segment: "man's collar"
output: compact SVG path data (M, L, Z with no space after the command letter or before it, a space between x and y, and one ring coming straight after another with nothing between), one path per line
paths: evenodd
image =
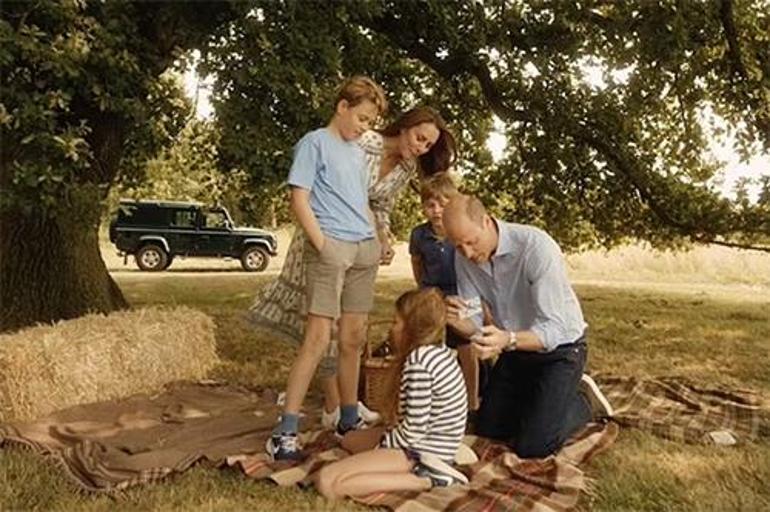
M515 248L512 238L508 234L503 222L493 217L492 218L497 230L498 244L491 258L493 258L513 253Z

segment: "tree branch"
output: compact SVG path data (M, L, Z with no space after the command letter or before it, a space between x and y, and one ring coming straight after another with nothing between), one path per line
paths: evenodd
M491 110L500 118L509 122L535 120L537 113L517 109L508 104L485 64L476 57L453 47L446 58L439 58L436 51L420 41L415 33L404 29L403 23L386 14L358 20L361 24L385 37L409 56L422 62L440 76L449 81L463 75L467 75L476 78ZM657 197L654 188L645 182L643 175L647 174L613 142L613 130L595 123L589 127L587 120L569 120L567 132L577 141L592 147L614 165L628 180L640 196L641 201L664 223L677 230L680 234L703 243L712 243L747 249L766 251L770 248L715 240L713 236L703 234L703 229L697 225L674 217ZM732 21L732 0L723 0L722 6L723 19L735 62L741 72L745 73L740 54L735 27Z
M434 52L421 43L410 33L397 26L391 18L380 17L369 20L368 27L386 37L412 57L420 60L444 78L449 79L464 73L474 76L479 82L492 111L500 118L510 121L525 121L533 118L530 114L511 108L505 104L502 96L485 66L468 56L460 57L455 54L446 59L439 59ZM626 175L648 205L663 221L683 231L687 231L687 227L669 216L663 207L657 204L652 193L645 188L627 163L607 142L596 137L589 137L586 130L578 126L573 131L573 137L588 144L611 161Z
M382 16L360 21L368 28L384 36L404 51L411 57L422 62L432 69L440 76L448 80L458 77L464 74L469 74L477 79L482 89L483 93L493 112L502 119L517 120L521 121L531 119L531 115L524 111L515 109L506 104L487 68L468 55L459 54L455 51L449 58L443 59L439 58L434 50L419 41L412 32L406 31L392 18Z
M632 163L626 158L606 139L590 135L589 130L578 125L571 130L571 134L575 139L587 144L603 155L608 161L612 161L616 168L620 170L638 192L643 202L665 223L678 229L682 235L692 234L693 226L687 225L675 219L656 201L654 193L638 179L638 171Z
M719 13L720 17L727 41L728 47L728 53L734 71L743 79L747 79L748 75L742 58L738 32L734 22L733 11L733 5L732 0L722 0L720 4Z
M732 248L736 248L746 250L751 250L765 252L770 253L770 246L764 245L756 245L739 243L719 240L716 240L712 238L703 237L699 237L695 239L700 243L718 245Z

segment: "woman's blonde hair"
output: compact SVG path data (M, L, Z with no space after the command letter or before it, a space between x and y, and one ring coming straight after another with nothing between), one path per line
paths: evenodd
M401 318L404 324L402 345L394 346L395 357L386 381L385 400L382 411L387 423L393 424L397 421L400 385L404 364L408 356L414 349L424 345L438 345L444 343L446 326L446 309L442 293L436 287L407 291L396 300L396 312Z
M366 100L371 101L377 108L380 115L383 115L388 110L388 103L384 91L381 86L368 77L359 75L346 79L338 88L334 105L337 106L341 100L347 101L350 106L353 107Z

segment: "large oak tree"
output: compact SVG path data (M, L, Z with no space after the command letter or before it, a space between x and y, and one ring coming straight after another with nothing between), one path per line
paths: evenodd
M130 164L151 153L157 143L169 137L158 129L173 128L158 117L173 115L162 74L188 49L204 43L215 27L233 15L229 5L221 2L197 2L194 7L177 2L139 3L74 0L67 1L5 2L0 3L0 67L0 127L3 145L0 155L0 331L36 323L76 317L92 311L106 312L127 306L124 297L107 272L98 248L98 228L108 190L120 173L136 172L139 168Z
M770 11L766 0L684 2L672 0L578 1L449 0L397 1L372 0L341 2L252 2L208 55L206 70L216 73L215 100L223 132L223 154L228 166L252 171L255 187L262 189L280 182L288 168L291 144L304 132L326 122L333 89L340 77L358 72L371 75L385 85L397 111L421 101L440 108L460 135L467 181L500 216L544 226L569 250L589 244L611 246L633 237L661 246L693 241L769 249L770 207L766 199L753 204L742 195L735 202L722 197L715 179L722 168L707 153L708 138L721 135L708 127L708 112L735 129L736 150L747 153L770 150ZM494 113L503 123L509 143L504 159L493 165L484 147ZM603 74L603 85L585 78L588 68ZM769 196L765 179L761 198Z

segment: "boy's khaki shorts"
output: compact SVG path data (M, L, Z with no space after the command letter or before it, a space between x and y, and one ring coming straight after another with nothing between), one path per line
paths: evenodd
M305 249L306 259L307 313L337 319L342 312L349 313L367 313L372 309L374 301L374 286L380 258L380 242L375 238L358 242L342 241L326 236L322 251L317 251L308 240Z

